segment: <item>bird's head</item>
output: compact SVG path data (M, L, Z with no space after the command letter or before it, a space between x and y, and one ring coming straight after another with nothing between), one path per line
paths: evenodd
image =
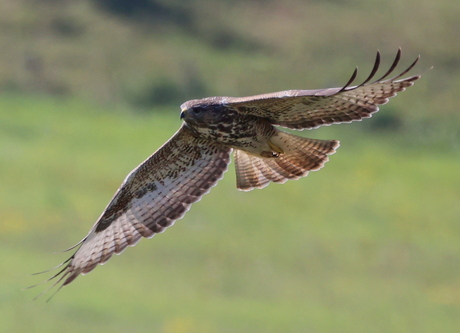
M228 116L225 106L221 105L193 105L189 107L182 107L180 118L186 122L190 126L199 130L199 128L208 128L211 126L220 124L225 123Z

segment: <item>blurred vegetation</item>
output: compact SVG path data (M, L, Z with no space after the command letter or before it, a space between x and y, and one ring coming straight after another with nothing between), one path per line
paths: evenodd
M459 1L395 0L300 1L118 0L5 0L0 3L0 150L0 257L1 263L0 326L4 332L103 332L304 332L457 332L460 325L460 117L458 107L460 45L458 39L460 5ZM162 144L179 128L178 107L184 100L214 95L241 96L279 90L341 86L358 64L361 78L369 74L377 48L382 52L382 67L389 66L399 45L403 50L402 68L421 53L421 62L414 71L425 75L413 88L394 99L373 118L360 123L328 127L304 134L313 137L341 140L341 147L322 171L304 179L247 193L237 192L232 164L224 179L176 225L152 240L144 241L61 291L50 303L30 300L48 285L23 293L22 288L46 278L26 275L55 265L70 253L51 255L53 251L67 248L85 235L127 173Z
M0 3L0 45L3 51L0 55L0 86L3 90L47 93L88 98L105 103L125 103L154 109L158 101L163 105L162 87L185 99L217 95L246 95L286 89L335 86L343 84L357 64L366 75L377 49L382 51L384 64L389 64L398 47L403 47L403 66L420 54L422 59L418 69L430 78L418 83L418 91L406 97L401 103L411 103L418 112L400 114L404 122L414 124L426 121L450 123L449 119L458 119L456 108L458 97L454 92L460 88L459 70L460 48L456 35L460 5L454 1L409 0L403 2L395 0L370 2L362 0L334 1L229 1L99 0L66 1L8 0ZM167 98L172 106L177 107L177 100ZM430 92L430 98L420 98ZM435 70L426 72L433 65Z

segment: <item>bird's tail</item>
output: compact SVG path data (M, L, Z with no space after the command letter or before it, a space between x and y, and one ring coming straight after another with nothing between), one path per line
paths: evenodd
M305 138L278 130L277 133L270 138L270 142L275 146L281 148L282 152L278 157L268 158L260 157L252 155L240 150L235 150L234 154L235 158L237 183L237 188L244 191L249 191L255 188L262 188L268 185L270 181L278 183L283 183L290 179L298 179L305 176L311 171L319 170L328 160L328 155L333 154L339 146L339 141L333 140L321 140Z

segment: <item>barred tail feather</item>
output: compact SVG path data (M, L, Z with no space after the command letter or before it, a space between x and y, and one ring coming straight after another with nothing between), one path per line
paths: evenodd
M298 179L305 176L311 171L320 170L328 160L328 155L333 154L339 146L339 142L335 140L321 140L305 138L278 130L275 135L271 137L270 141L275 145L281 148L284 152L279 157L273 158L265 158L252 155L240 150L235 150L234 153L236 168L237 188L244 191L249 191L255 188L262 188L268 185L270 182L283 183L290 179Z

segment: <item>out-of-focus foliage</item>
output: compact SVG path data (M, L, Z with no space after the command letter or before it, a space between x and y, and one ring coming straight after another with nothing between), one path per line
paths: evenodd
M456 332L460 326L460 184L459 47L458 39L460 2L418 0L276 1L146 0L142 1L74 0L4 0L0 2L0 290L0 330L7 332L263 332ZM27 276L66 260L70 253L51 255L83 238L128 172L161 145L179 128L179 104L187 99L216 95L239 96L287 89L338 86L346 82L357 64L363 79L370 71L377 48L382 52L382 66L389 65L399 45L403 48L402 68L420 54L423 58L415 71L425 75L416 85L390 102L376 116L361 123L323 128L304 134L313 137L341 140L341 147L322 171L311 173L307 178L246 193L237 192L232 164L224 179L176 225L152 240L146 240L63 289L51 303L30 300L50 284L23 293L20 289L50 276Z
M460 5L455 1L410 0L406 1L390 0L369 2L362 0L338 1L230 1L94 0L70 1L4 0L0 5L0 88L8 90L72 95L112 103L124 102L151 108L169 99L172 106L177 104L176 98L164 99L160 96L163 88L182 99L197 98L209 95L244 95L291 88L310 88L336 86L344 83L357 64L365 73L371 65L376 50L380 49L388 64L399 46L403 48L403 63L407 63L421 53L422 59L418 70L428 75L419 85L418 90L401 101L415 106L417 113L401 112L402 121L408 123L428 121L451 123L452 118L459 119L456 109L459 99L455 93L460 87L459 71L460 45L456 43ZM435 70L426 72L433 65Z

